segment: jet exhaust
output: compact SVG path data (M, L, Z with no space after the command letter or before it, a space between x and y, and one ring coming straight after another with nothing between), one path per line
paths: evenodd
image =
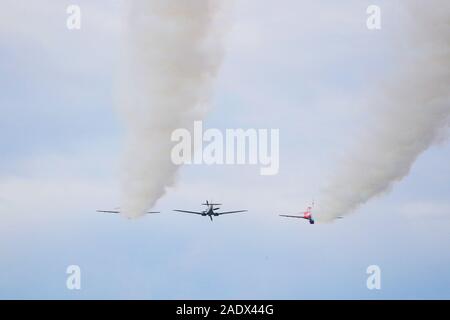
M123 171L122 184L122 212L128 217L138 217L155 204L175 182L177 167L172 162L170 157L172 145L171 134L176 128L191 128L195 120L201 120L207 110L212 85L223 56L223 32L226 25L224 17L225 9L223 0L131 0L126 2L127 15L123 37L122 62L118 84L118 109L125 128Z
M450 2L446 0L436 0L425 3L419 0L401 2L405 7L408 17L407 21L403 26L408 45L406 49L398 47L403 54L398 68L390 75L386 77L386 85L378 90L376 98L370 108L373 112L374 123L354 149L348 153L344 162L339 165L327 188L323 192L318 210L318 216L321 221L330 221L339 216L351 213L371 199L388 191L395 184L407 176L413 164L420 154L426 150L440 138L442 133L448 128L450 115Z

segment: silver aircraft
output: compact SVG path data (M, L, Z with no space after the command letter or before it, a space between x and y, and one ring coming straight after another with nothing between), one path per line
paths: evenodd
M175 210L173 211L184 213L194 214L209 217L211 221L213 221L213 217L217 217L223 215L229 214L240 213L248 212L248 210L229 211L225 212L219 212L217 211L221 209L220 208L215 206L220 206L223 204L214 203L210 203L209 201L207 201L201 205L206 206L206 209L202 211L195 211L179 210Z
M102 213L119 214L121 213L120 208L117 208L113 210L97 210L96 212ZM156 214L161 212L157 212L149 211L144 213L145 214Z

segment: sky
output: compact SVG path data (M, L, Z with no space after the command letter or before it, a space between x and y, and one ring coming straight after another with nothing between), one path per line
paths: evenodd
M116 110L116 73L120 58L120 37L123 12L120 1L1 0L0 22L0 299L450 299L450 183L450 146L446 136L419 157L408 176L387 193L371 201L343 220L311 226L303 221L283 220L277 214L301 212L317 195L371 117L367 102L377 84L384 81L389 69L398 61L391 44L397 40L394 29L401 21L401 12L389 1L377 1L382 10L383 28L377 31L368 31L366 8L374 1L348 0L343 1L253 0L235 0L232 9L230 29L226 37L226 54L214 87L214 95L205 123L208 128L275 128L280 130L280 173L275 176L261 176L256 166L185 166L179 172L176 185L153 208L163 213L134 220L96 213L96 209L110 209L117 206L120 198L120 163L123 147L123 128ZM247 208L249 214L220 217L212 223L207 218L171 213L173 209L197 210L206 199L224 203L223 209ZM66 29L66 6L77 3L82 11L82 28L76 32ZM81 290L68 290L66 269L70 264L81 267ZM378 265L381 270L381 290L369 290L366 285L369 265Z

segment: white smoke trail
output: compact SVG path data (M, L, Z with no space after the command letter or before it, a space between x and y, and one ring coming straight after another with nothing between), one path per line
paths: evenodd
M339 170L322 196L319 212L319 220L328 221L351 212L374 197L388 191L393 185L407 175L418 156L433 144L449 123L450 109L450 0L421 1L409 0L403 2L406 7L409 17L403 36L408 37L408 47L403 53L401 67L386 79L387 85L381 89L370 110L374 110L374 125L353 151L349 153L344 165Z
M206 110L213 80L220 64L223 52L222 40L224 0L129 0L128 5L129 13L124 34L124 43L123 64L119 84L119 111L124 120L126 132L124 170L122 185L123 190L122 211L127 217L137 217L149 208L153 207L157 201L174 182L177 168L170 159L172 144L170 140L172 132L178 128L191 128L193 121L202 118Z

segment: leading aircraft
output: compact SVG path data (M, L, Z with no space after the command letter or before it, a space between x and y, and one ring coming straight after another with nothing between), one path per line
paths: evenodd
M248 212L248 210L229 211L227 212L219 212L217 211L221 209L215 206L221 206L222 204L215 203L211 203L207 201L201 205L206 206L205 210L199 212L195 211L178 210L174 210L174 211L184 213L197 214L195 215L207 216L209 217L211 221L213 221L213 217L217 217L223 215L237 213L241 213Z

